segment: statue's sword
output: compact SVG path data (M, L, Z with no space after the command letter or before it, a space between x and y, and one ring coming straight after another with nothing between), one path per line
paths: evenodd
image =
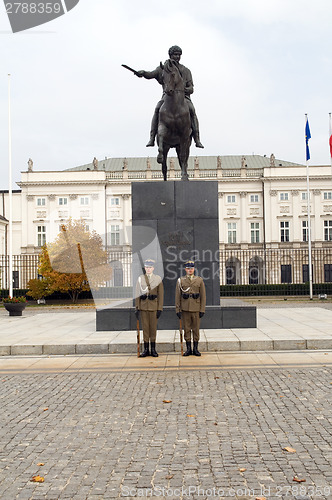
M128 66L124 64L122 64L122 68L123 67L132 72L136 75L139 76L137 71Z

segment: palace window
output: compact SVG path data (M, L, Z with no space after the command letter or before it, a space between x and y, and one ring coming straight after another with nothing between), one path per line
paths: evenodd
M58 202L59 205L63 206L68 204L68 198L66 197L59 197Z
M332 241L332 220L325 220L324 223L324 240L327 241Z
M307 220L303 220L302 223L302 241L306 242L307 240L308 242L308 222Z
M307 192L302 192L301 195L301 200L304 201L308 200ZM310 192L309 195L309 200L311 196L310 197Z
M280 234L281 242L289 242L289 221L280 221Z
M120 243L120 230L119 225L111 225L110 239L110 243L112 246L115 245L119 245Z
M114 197L112 198L111 199L111 206L119 206L120 204L120 199L118 197Z
M46 204L46 199L44 198L37 198L37 206L45 206Z
M235 203L236 201L236 195L227 195L227 203Z
M80 205L89 205L89 197L80 197Z
M250 224L251 234L251 243L259 243L260 241L260 223L258 222L254 222Z
M38 247L42 247L46 242L46 226L42 225L41 226L37 226L37 243Z
M237 224L235 223L229 223L227 224L228 232L228 243L236 243L236 236Z
M328 192L324 192L324 196L323 194L324 200L332 200L332 191Z
M281 192L279 196L280 201L289 201L289 193L287 192Z
M251 194L250 197L250 203L258 203L259 201L259 195L257 194Z

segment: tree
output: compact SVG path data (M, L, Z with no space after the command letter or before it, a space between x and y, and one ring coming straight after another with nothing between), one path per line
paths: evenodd
M28 290L27 294L37 301L43 299L47 296L51 294L52 294L53 290L52 289L52 284L50 278L44 278L40 279L33 279L29 280L28 285L27 283Z
M103 248L102 239L95 231L89 232L83 220L74 221L70 219L67 224L63 224L60 232L55 241L44 246L41 252L38 272L43 276L43 279L49 279L51 290L69 294L73 301L76 302L80 293L86 291L98 288L111 278L111 269L107 262L107 253Z

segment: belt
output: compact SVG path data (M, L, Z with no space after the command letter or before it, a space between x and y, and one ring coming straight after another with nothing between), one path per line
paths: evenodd
M193 298L194 299L198 299L200 296L200 294L198 293L189 294L185 293L182 293L182 298L185 299Z
M157 297L157 295L150 295L144 294L140 296L140 299L143 300L149 299L150 300L155 300Z

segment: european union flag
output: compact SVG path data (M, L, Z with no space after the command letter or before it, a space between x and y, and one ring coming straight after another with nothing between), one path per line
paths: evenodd
M308 119L306 116L305 134L306 150L306 160L307 162L310 158L310 154L308 142L310 138L311 140L311 136Z

